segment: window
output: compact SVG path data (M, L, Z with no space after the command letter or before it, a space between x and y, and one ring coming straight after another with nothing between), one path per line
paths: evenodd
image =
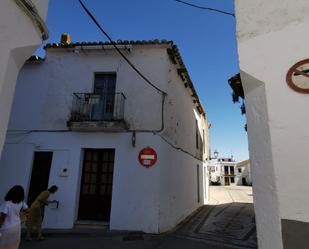
M232 166L230 166L230 174L233 175L234 175L234 167Z
M207 183L206 185L207 181L207 174L206 167L203 167L203 173L204 177L203 175L204 185L204 199L208 198L207 197L206 189L207 187Z
M205 155L206 151L205 148L206 150L205 145L205 131L203 128L203 151Z
M195 120L196 134L196 149L199 149L199 142L198 139L199 141L198 130L198 123L196 119Z
M227 176L228 172L228 166L224 166L224 172Z
M241 173L242 171L242 169L240 168L238 168L238 173Z
M200 200L200 186L199 181L200 183L199 177L200 179L199 172L199 165L197 165L197 201L199 204Z
M234 177L231 177L231 183L234 183L235 181Z

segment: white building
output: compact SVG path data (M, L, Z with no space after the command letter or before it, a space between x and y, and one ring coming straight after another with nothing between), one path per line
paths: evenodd
M253 1L236 0L236 11L238 48L242 83L244 88L248 127L250 157L253 183L253 189L258 239L258 248L263 249L293 249L308 248L309 240L309 200L308 196L309 188L308 180L309 170L308 163L309 133L308 125L309 119L308 111L309 101L309 93L308 62L302 62L309 57L309 36L308 32L309 22L309 0L257 0Z
M209 175L210 173L210 180L211 184L230 185L250 185L252 184L250 168L250 162L249 160L245 160L240 162L237 162L231 157L227 158L219 158L212 164L214 165L208 165Z
M250 164L250 160L243 160L245 161L238 162L236 165L236 170L237 178L236 185L242 185L247 186L247 185L251 186L252 185L252 181Z
M0 0L0 21L1 25L0 40L0 122L0 155L2 150L10 114L12 101L13 97L18 73L24 63L40 45L44 39L47 39L48 35L48 31L44 21L48 7L48 0Z
M211 174L211 182L214 183L219 183L222 185L235 185L238 181L236 172L236 168L237 162L231 157L229 158L218 158L217 160L212 167L213 172Z
M0 165L0 197L14 184L22 184L25 188L29 199L33 199L39 189L43 189L52 184L59 185L59 190L54 197L60 202L59 208L46 208L44 227L53 228L73 228L76 224L109 222L110 229L131 230L141 230L146 232L157 233L169 230L207 201L208 195L206 160L208 156L208 127L204 111L177 48L171 41L120 41L117 46L142 73L148 77L154 85L167 93L164 100L162 93L147 83L123 60L110 43L74 43L50 44L46 46L46 59L34 58L23 67L19 76L6 142ZM142 149L150 147L157 153L157 161L152 167L148 167L155 155L142 155L143 167L139 161L139 154Z

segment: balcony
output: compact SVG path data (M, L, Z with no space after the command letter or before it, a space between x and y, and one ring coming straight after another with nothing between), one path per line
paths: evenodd
M122 93L104 93L100 94L92 93L73 93L73 100L70 118L68 122L68 126L71 130L76 131L99 131L112 132L123 131L127 130L127 126L124 120L125 95Z

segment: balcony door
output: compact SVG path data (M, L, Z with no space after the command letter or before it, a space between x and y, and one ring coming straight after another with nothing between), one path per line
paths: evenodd
M112 73L96 73L95 75L94 88L94 93L98 95L97 99L96 104L93 105L92 110L92 120L101 121L108 120L112 120L113 118L114 106L115 98L116 76L116 74Z

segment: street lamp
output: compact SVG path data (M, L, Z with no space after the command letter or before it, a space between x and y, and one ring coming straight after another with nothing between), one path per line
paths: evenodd
M209 157L208 159L210 160L217 159L219 154L219 153L216 149L213 154L214 154L214 157ZM210 152L210 154L211 154L211 153Z

